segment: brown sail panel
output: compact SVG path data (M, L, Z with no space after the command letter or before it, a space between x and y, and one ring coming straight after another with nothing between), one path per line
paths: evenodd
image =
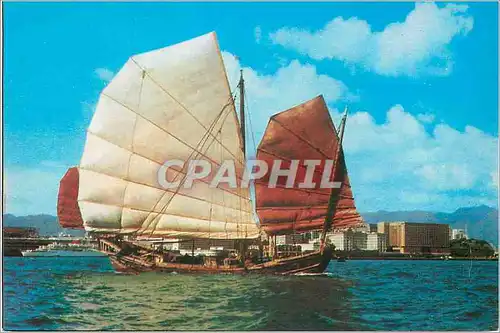
M321 95L293 108L275 115L270 120L257 151L257 159L265 161L269 167L267 174L255 183L256 193L256 208L260 221L261 227L269 234L281 234L321 229L324 223L331 190L337 197L336 209L333 218L333 228L341 228L353 226L362 223L362 219L356 209L342 150L340 152L335 174L330 176L329 180L343 182L340 189L321 188L321 180L323 176L324 167L327 160L334 160L337 153L338 137L324 100ZM275 160L282 160L280 169L289 169L292 160L300 160L294 186L286 189L286 176L278 177L276 188L270 188L269 183L272 166ZM306 160L321 160L320 164L316 166L312 178L315 188L308 189L299 187L299 184L304 182L306 175Z
M60 225L64 228L70 228L83 229L83 221L78 203L79 181L79 172L78 168L74 167L67 170L60 182L57 207L57 214Z

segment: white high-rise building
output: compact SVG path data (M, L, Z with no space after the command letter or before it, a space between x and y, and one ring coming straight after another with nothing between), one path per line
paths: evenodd
M330 241L335 247L335 250L344 251L350 251L352 248L352 236L351 238L348 232L335 232L333 233L329 233L328 232L327 237Z
M349 231L329 233L327 235L328 238L335 247L335 249L341 251L364 250L376 250L380 252L384 252L387 247L387 243L385 234L373 232L372 233L366 232L353 231L349 230Z
M387 247L387 244L385 234L373 232L367 235L367 250L371 250L373 251L375 250L381 252L385 252Z
M305 239L305 234L299 233L294 234L280 235L276 236L276 244L279 245L292 245L296 244L303 243Z
M367 237L368 233L366 232L362 232L356 231L350 233L350 237L352 238L352 249L355 250L366 250L367 248Z
M465 231L462 229L452 229L451 239L453 240L460 239L466 239L468 238Z
M354 232L370 232L370 225L366 223L363 223L362 225L358 227L353 229Z

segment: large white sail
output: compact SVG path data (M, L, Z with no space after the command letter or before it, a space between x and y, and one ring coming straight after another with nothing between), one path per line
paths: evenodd
M169 237L187 237L229 239L256 238L259 231L253 219L251 202L248 189L222 186L211 188L206 180L195 180L191 188L180 187L166 190L158 182L158 170L165 161L201 159L208 160L215 170L224 160L231 160L235 163L237 176L241 178L244 162L238 121L215 33L210 33L182 43L131 57L101 94L91 123L88 129L86 144L79 168L80 178L78 201L85 229L89 231L108 233L131 233ZM186 169L169 169L167 179L183 180Z

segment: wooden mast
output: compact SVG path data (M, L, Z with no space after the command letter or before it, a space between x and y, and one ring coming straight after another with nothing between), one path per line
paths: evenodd
M246 143L245 136L246 132L245 123L245 119L244 102L245 104L244 95L244 86L243 71L241 68L240 73L240 78L238 86L239 87L240 103L239 107L240 115L240 128L242 140L242 146L243 156L246 157Z
M320 250L322 254L325 247L326 237L327 230L328 231L332 224L332 219L335 212L335 208L337 203L338 197L334 188L333 190L332 188L329 200L327 210L320 240ZM347 116L348 110L346 106L341 122L339 129L338 139L338 143L333 169L332 167L332 172L335 182L335 176L337 169L338 163L338 159L342 148L342 144Z
M245 123L245 112L244 108L245 104L244 93L244 86L243 71L244 70L240 69L240 79L238 84L239 90L240 103L239 107L240 117L240 128L242 140L242 147L243 157L246 161L246 140L245 136L246 132ZM242 259L243 266L245 267L246 255L246 241L244 238L240 243L240 251Z

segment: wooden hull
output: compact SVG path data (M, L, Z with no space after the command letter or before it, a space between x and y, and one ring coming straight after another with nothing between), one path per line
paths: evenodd
M253 264L246 267L208 266L192 264L168 263L160 263L154 264L134 256L120 255L107 253L115 270L120 272L131 273L135 273L151 271L186 273L221 274L259 274L290 275L300 273L322 273L326 268L331 258L331 250L328 246L322 253L318 251L309 254L275 260L262 264Z

